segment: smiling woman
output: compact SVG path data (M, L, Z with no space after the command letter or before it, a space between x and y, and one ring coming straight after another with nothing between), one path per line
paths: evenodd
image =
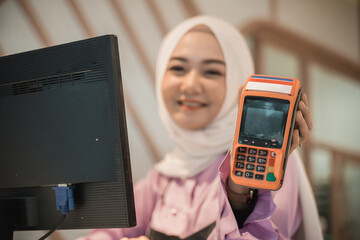
M171 57L162 84L162 92L165 105L172 118L180 127L190 130L194 130L202 128L209 124L215 117L219 111L224 101L226 90L226 69L224 57L220 45L212 33L209 28L208 31L191 30L180 40Z
M163 41L158 54L156 74L156 91L160 116L170 136L177 146L165 156L149 173L145 178L137 183L135 189L135 202L138 225L130 229L117 229L95 230L84 239L119 239L123 237L143 239L147 236L151 239L252 239L256 238L267 239L276 239L276 234L268 218L275 207L272 200L270 192L260 190L252 196L248 188L240 187L237 203L242 209L233 210L229 201L226 187L230 161L227 153L231 145L236 120L238 88L245 79L254 72L251 55L244 39L234 27L220 19L208 16L198 16L184 21L167 34Z
M296 174L291 174L295 178L287 181L290 187L284 194L278 216L285 222L295 216L294 224L277 225L276 220L272 223L270 217L275 209L271 193L265 190L254 190L228 182L230 164L229 151L234 134L237 110L237 103L239 87L254 70L251 55L244 38L234 27L220 19L208 16L198 16L184 21L167 34L162 43L158 55L156 73L156 90L159 114L171 138L176 144L175 148L166 154L163 159L152 168L148 175L135 185L135 203L138 225L130 229L117 229L95 230L84 240L103 239L119 239L124 238L177 240L182 239L208 239L212 240L227 239L278 239L278 233L284 230L293 232L297 230L301 217L297 212L297 191L292 190L296 184ZM305 121L299 121L303 128L309 131ZM288 205L295 211L288 211Z

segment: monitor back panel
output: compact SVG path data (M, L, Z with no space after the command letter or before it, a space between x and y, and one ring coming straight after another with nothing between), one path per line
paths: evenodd
M135 216L131 172L126 123L117 40L116 36L107 35L99 37L27 52L3 57L0 58L0 197L19 197L34 196L37 200L38 227L29 229L50 229L57 220L60 213L56 209L54 193L51 187L55 184L68 183L76 184L75 195L75 211L70 213L62 228L85 228L126 227L135 225Z

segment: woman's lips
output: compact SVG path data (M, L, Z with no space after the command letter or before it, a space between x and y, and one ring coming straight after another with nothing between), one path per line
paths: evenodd
M179 100L178 103L182 109L187 110L197 110L207 106L208 105L204 103L199 101L193 100Z

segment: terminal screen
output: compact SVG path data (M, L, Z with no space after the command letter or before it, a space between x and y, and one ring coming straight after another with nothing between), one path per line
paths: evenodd
M239 142L243 143L242 139L249 139L250 141L261 142L268 141L274 143L279 147L282 145L284 132L288 113L289 105L289 101L280 99L267 98L255 97L246 97L244 103L241 126Z

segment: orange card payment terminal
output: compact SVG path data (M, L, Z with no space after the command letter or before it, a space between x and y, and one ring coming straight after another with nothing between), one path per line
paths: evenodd
M277 190L282 186L286 163L289 152L295 121L295 115L301 95L301 85L299 79L261 75L251 75L246 82L241 95L238 113L235 136L233 146L231 172L230 176L233 182L239 185L255 188L273 190Z

